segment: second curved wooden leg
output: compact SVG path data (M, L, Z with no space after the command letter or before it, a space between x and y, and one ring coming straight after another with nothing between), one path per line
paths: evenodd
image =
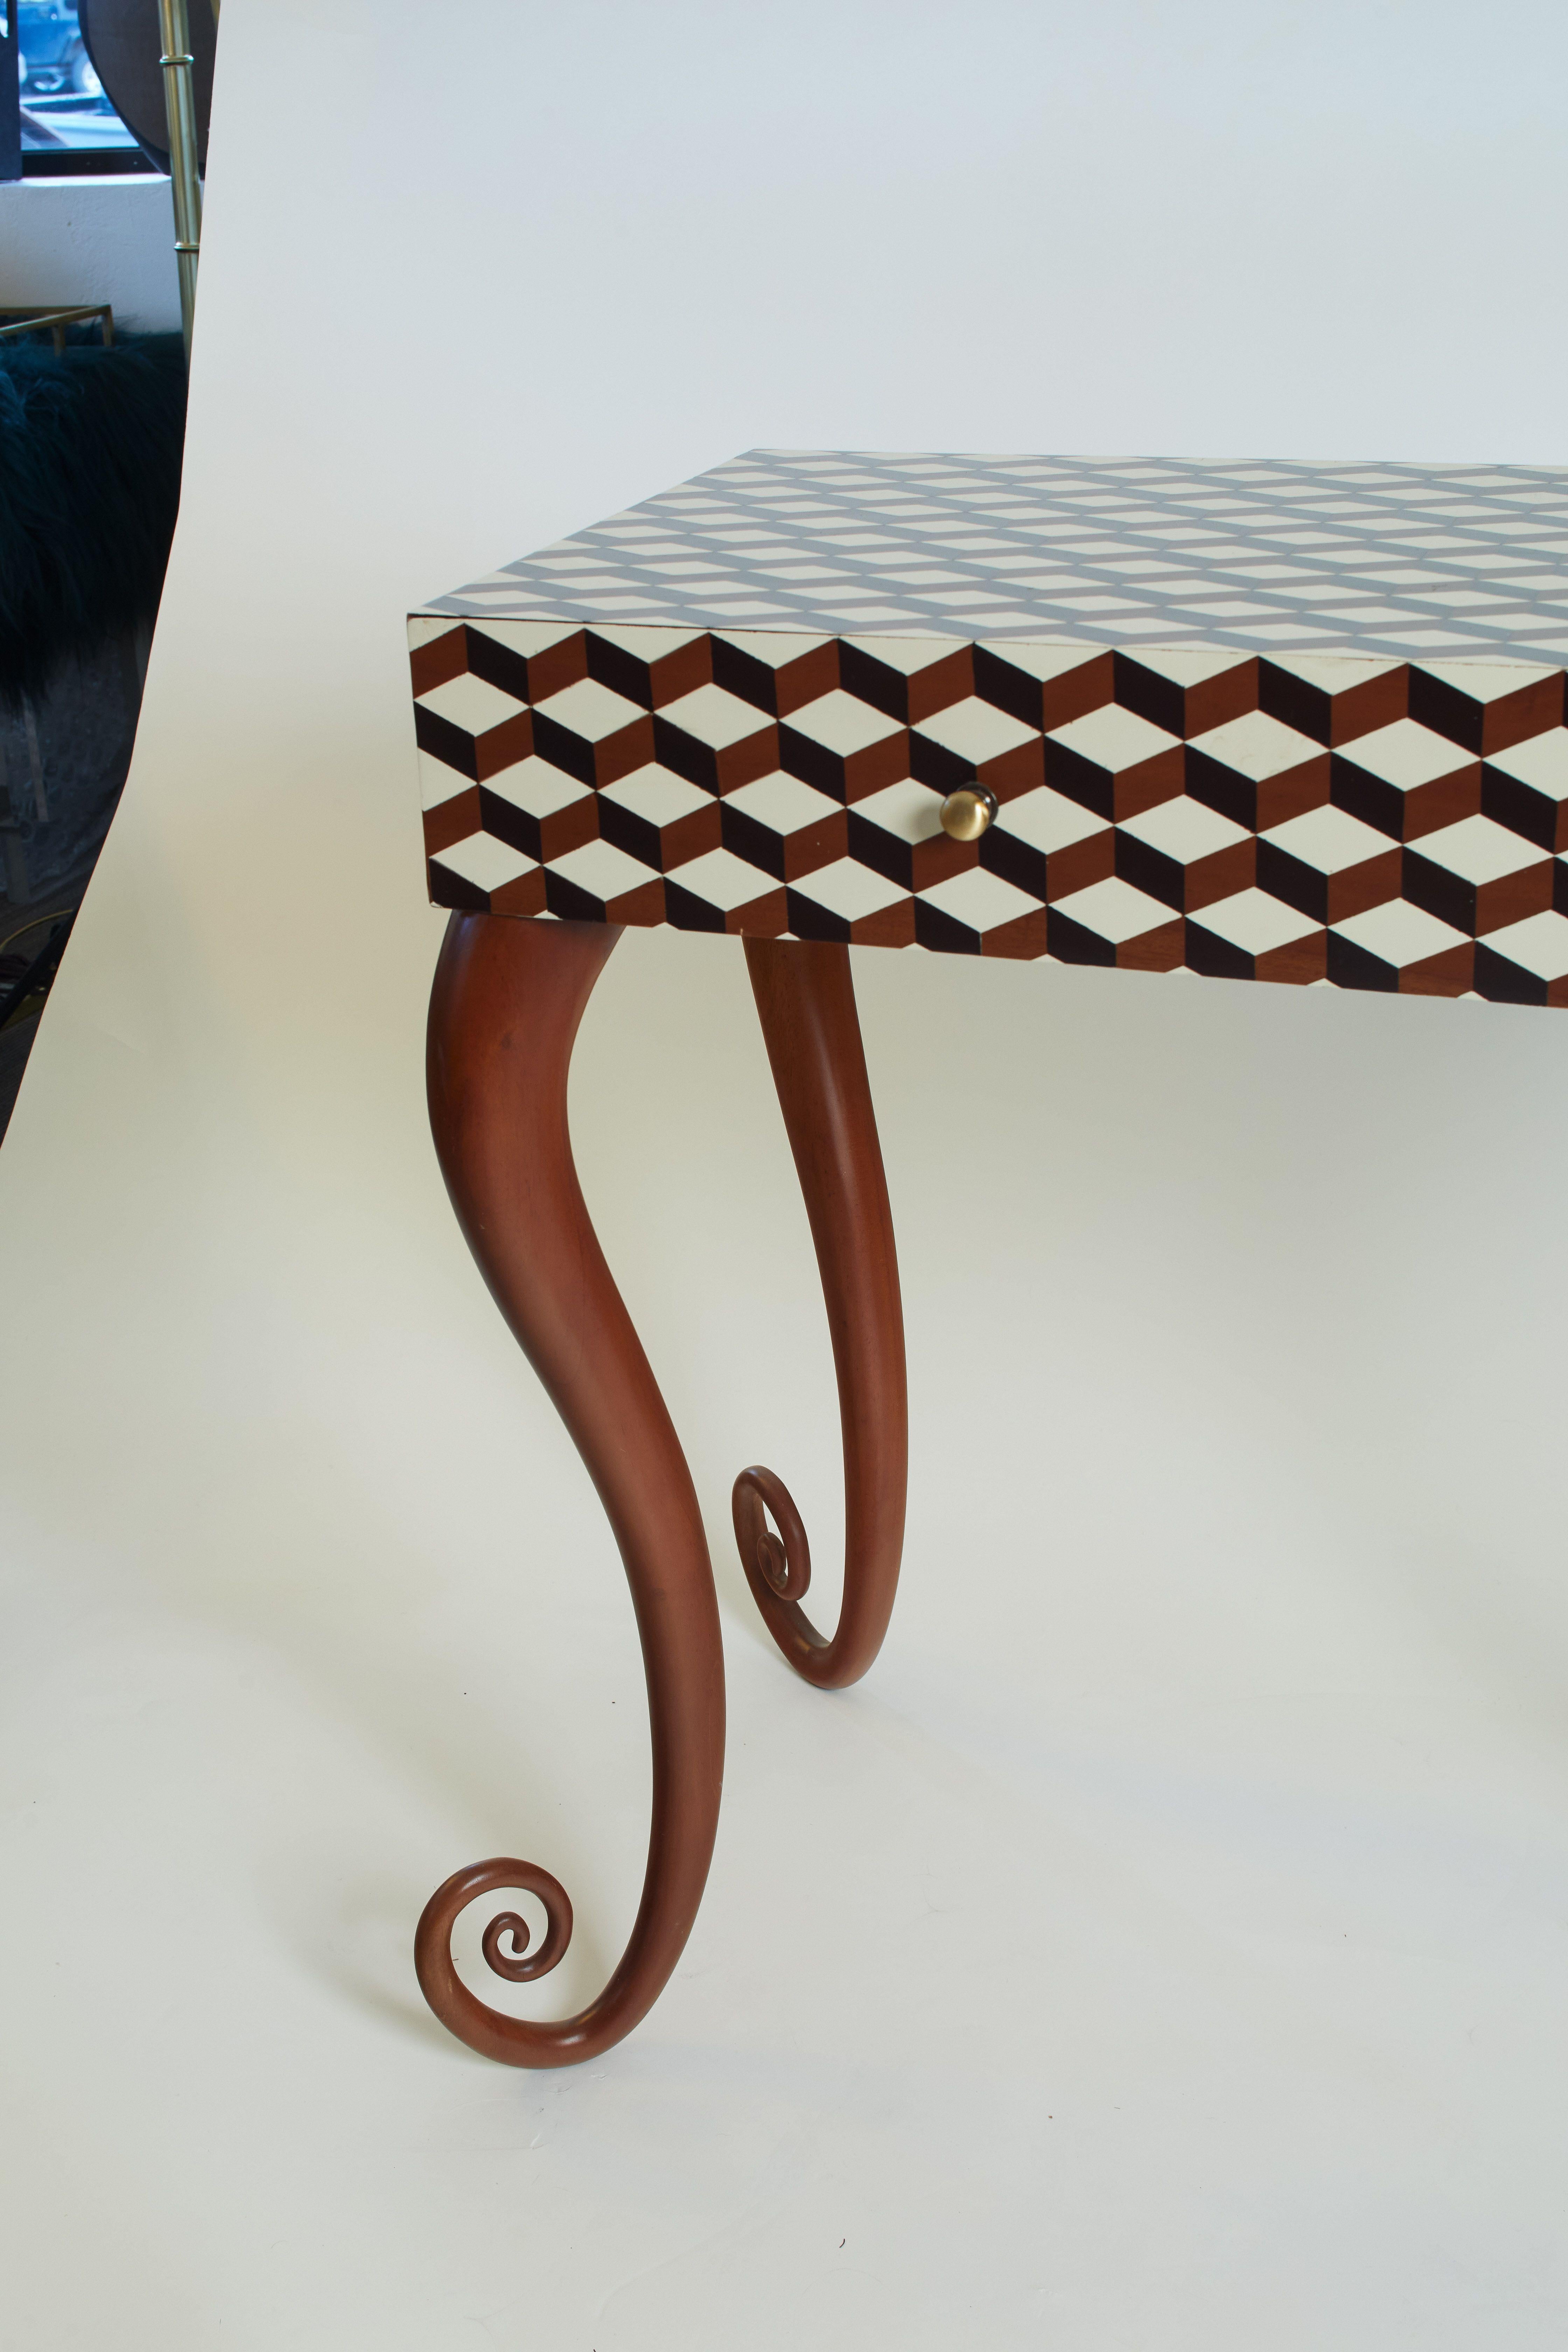
M863 1676L879 1653L893 1607L901 1557L907 1479L908 1426L902 1316L891 1218L855 1003L847 949L840 945L747 939L745 954L776 1087L805 1199L823 1285L839 1391L846 1498L846 1551L843 1600L837 1629L829 1641L816 1630L800 1605L810 1581L809 1549L798 1513L782 1480L758 1465L742 1471L734 1485L733 1513L738 1547L752 1591L779 1647L803 1677L822 1687L841 1687Z
M554 2067L590 2059L623 2038L650 2009L680 1957L700 1901L717 1830L724 1745L724 1684L719 1616L700 1513L681 1448L634 1328L601 1253L574 1174L565 1096L572 1047L591 989L621 933L611 927L460 914L452 916L433 986L426 1072L432 1128L454 1209L491 1294L561 1414L596 1486L622 1555L641 1638L649 1700L652 1748L652 1824L643 1894L627 1948L603 1992L577 2015L552 2023L518 2020L489 2007L460 1982L449 1946L457 1916L481 1894L527 1888L544 1903L549 1929L535 1951L516 1913L493 1919L482 1938L485 1959L497 1975L517 1981L545 1973L562 1957L571 1932L571 1906L557 1880L532 1864L500 1856L457 1873L429 1900L416 1933L416 1969L429 2006L456 2035L485 2056L524 2067Z

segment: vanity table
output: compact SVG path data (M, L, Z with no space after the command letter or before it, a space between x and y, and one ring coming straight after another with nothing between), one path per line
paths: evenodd
M1568 1004L1568 475L1513 467L887 455L757 450L429 604L408 622L429 892L451 915L430 1002L427 1086L436 1145L458 1220L492 1295L562 1414L598 1491L627 1573L647 1671L654 1811L646 1880L632 1938L603 1993L574 2018L536 2023L492 2010L458 1979L449 1944L457 1916L480 1895L531 1891L548 1922L537 1945L515 1911L489 1921L482 1951L498 1977L526 1981L554 1967L572 1932L566 1891L538 1864L501 1856L458 1872L430 1898L416 1935L418 1978L436 2015L478 2052L524 2067L568 2064L604 2052L645 2016L676 1965L700 1904L717 1826L725 1726L720 1625L699 1505L674 1428L593 1233L573 1168L564 1103L572 1043L595 978L625 930L665 924L742 940L821 1271L841 1402L847 1523L844 1604L831 1637L808 1616L809 1542L786 1486L760 1465L735 1480L734 1532L752 1594L786 1661L825 1690L856 1681L876 1658L894 1601L903 1528L907 1429L898 1265L847 953L850 944L1551 1006Z

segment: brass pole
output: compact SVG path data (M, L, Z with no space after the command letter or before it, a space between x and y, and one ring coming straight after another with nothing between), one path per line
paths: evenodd
M179 268L182 317L187 366L191 351L201 229L201 192L197 171L198 145L187 0L158 0L177 260Z

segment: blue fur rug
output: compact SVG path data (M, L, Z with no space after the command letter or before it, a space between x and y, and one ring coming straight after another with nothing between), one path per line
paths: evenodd
M179 335L124 337L105 351L93 330L77 335L58 356L47 337L0 341L0 700L14 709L23 695L41 693L63 656L90 656L111 635L153 618L178 506L185 399L184 355Z

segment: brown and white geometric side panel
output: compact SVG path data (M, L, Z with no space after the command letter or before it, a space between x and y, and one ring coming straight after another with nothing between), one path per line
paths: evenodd
M410 624L411 656L429 886L437 904L479 911L805 939L1395 992L1568 1004L1568 742L1563 668L1533 665L972 639L648 627L424 614ZM939 822L944 794L971 782L994 794L997 816L977 843L953 842Z

